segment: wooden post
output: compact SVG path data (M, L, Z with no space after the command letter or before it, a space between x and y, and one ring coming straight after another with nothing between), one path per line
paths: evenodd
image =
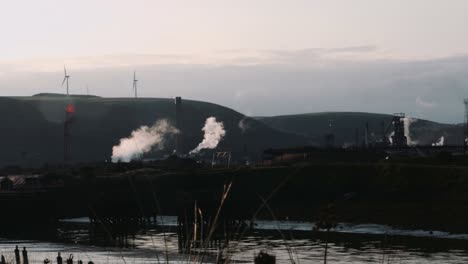
M21 264L20 253L17 245L14 251L15 255L15 258L16 264Z
M73 264L73 254L70 254L68 259L66 260L66 264Z
M25 264L29 264L28 255L28 254L25 247L23 247L22 253L23 259L23 263Z
M62 253L58 252L57 260L57 264L63 264L63 260L61 256L61 254Z

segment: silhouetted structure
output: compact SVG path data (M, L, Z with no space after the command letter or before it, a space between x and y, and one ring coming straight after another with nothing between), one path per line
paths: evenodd
M23 264L29 264L28 252L27 251L25 247L23 247L22 254L23 260Z
M64 133L64 162L66 163L70 161L70 147L71 143L70 124L72 123L75 110L72 104L70 102L65 109Z
M383 120L381 124L382 132L382 145L383 147L390 146L391 143L387 135L388 130L387 132L387 126L386 126L384 121Z
M328 148L333 148L335 145L335 136L333 132L333 120L330 120L329 122L329 126L328 131L325 135L325 147Z
M4 178L0 180L0 190L5 191L9 191L13 189L13 181L7 177L4 177Z
M138 98L138 94L137 85L138 80L136 78L136 71L134 71L133 85L134 97L137 98Z
M228 169L230 166L232 156L230 151L221 151L217 152L213 152L211 166L212 164L212 168L217 165L222 165L224 162L226 165Z
M176 139L175 141L176 145L175 147L176 155L180 155L183 154L183 140L182 136L183 132L182 121L182 98L180 97L176 97L175 100L175 111L176 127L179 131L175 138Z
M62 253L58 252L58 255L56 259L57 259L57 264L63 264L63 260L61 256L61 254Z
M463 144L465 153L467 153L468 151L468 99L466 99L464 100L465 110L464 127L464 136L463 138L464 142Z
M394 134L392 137L392 145L395 147L406 147L408 143L407 142L407 138L405 135L405 123L404 125L405 114L403 113L394 114L392 121L392 123L394 130Z
M255 255L254 262L256 264L275 264L276 262L276 257L267 253L263 251L259 251L261 252L256 256Z
M15 260L16 264L20 264L21 262L20 256L20 252L18 248L18 247L17 245L14 251L15 256Z
M67 74L66 68L64 65L64 78L62 83L62 87L65 83L66 81L66 95L69 96L69 81L70 75Z
M73 254L70 254L68 259L66 260L66 264L73 264L73 257L74 259Z

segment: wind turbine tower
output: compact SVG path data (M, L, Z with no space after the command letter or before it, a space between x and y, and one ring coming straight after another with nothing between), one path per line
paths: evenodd
M136 78L136 71L134 71L133 86L134 96L136 99L138 94L137 91L137 82L138 80Z
M64 80L63 78L62 87L66 81L66 93L68 97L69 94L69 79L70 75L67 75L66 67L64 65Z

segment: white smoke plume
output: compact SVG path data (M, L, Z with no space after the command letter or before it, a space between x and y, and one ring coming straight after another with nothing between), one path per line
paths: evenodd
M250 128L250 126L247 121L248 117L244 116L239 122L238 125L239 129L244 133Z
M143 154L148 152L155 146L162 150L166 135L176 134L180 132L177 129L171 125L169 123L166 119L158 120L152 127L143 126L133 131L129 137L121 139L119 145L113 147L112 154L112 162L129 162L139 157Z
M393 138L391 137L393 137L395 133L393 130L388 137L388 139L391 145L392 143L393 145Z
M444 146L444 136L441 136L441 138L439 138L437 142L433 143L432 142L432 146Z
M224 136L225 136L226 132L224 129L224 126L222 122L217 122L215 117L210 117L206 119L204 127L201 130L205 132L203 141L194 149L188 154L195 154L199 153L202 149L212 149L216 148L219 143Z
M418 141L412 139L410 133L410 128L413 123L417 122L417 119L408 117L406 117L402 120L404 120L404 125L405 129L404 133L407 138L408 145L413 146L418 144Z

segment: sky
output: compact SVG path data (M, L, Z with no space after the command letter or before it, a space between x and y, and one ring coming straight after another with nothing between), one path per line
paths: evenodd
M412 116L450 123L463 121L463 98L468 96L468 12L468 0L397 0L387 1L365 0L255 0L185 0L162 1L158 0L92 0L70 1L58 0L28 1L24 0L10 1L3 0L0 12L0 96L24 96L42 92L62 93L63 65L68 66L71 93L86 93L86 86L92 94L110 97L131 97L133 70L137 71L140 97L172 97L176 96L222 104L249 115L275 115L327 111L363 111L384 113L405 112Z

